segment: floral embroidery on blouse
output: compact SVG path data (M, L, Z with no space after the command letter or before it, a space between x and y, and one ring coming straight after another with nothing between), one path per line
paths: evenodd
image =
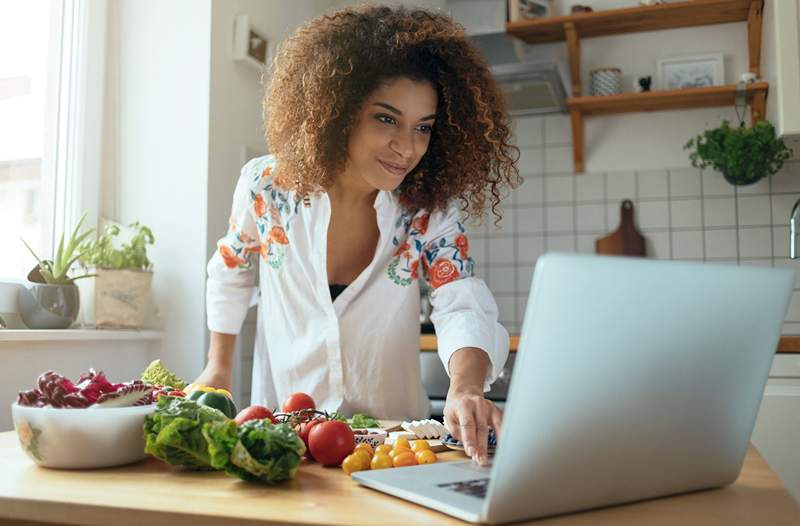
M460 278L473 276L474 262L468 255L469 245L464 226L459 222L455 223L455 232L424 243L420 238L427 233L430 216L428 212L422 212L412 218L410 213L404 211L396 223L397 232L393 238L393 243L397 248L387 271L390 278L396 285L407 286L418 280L420 262L423 274L433 289Z
M257 166L253 178L254 187L249 192L249 206L252 210L259 239L254 239L239 229L234 216L229 219L229 231L224 243L220 242L219 251L227 268L249 268L251 264L251 254L257 254L272 268L277 269L282 266L289 242L287 232L290 228L290 221L299 211L300 202L291 200L287 192L277 188L269 178L272 171L272 164L267 164L263 169Z

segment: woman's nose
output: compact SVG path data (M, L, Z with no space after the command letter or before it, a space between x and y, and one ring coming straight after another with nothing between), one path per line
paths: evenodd
M412 134L407 133L402 130L394 135L390 143L390 147L402 157L407 159L412 157L414 150L414 143Z

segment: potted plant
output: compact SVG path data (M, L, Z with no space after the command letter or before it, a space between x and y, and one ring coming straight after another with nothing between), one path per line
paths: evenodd
M69 273L73 265L82 255L80 244L94 231L91 229L81 232L85 214L79 222L66 242L63 232L53 260L42 260L23 239L22 241L34 257L38 263L29 273L26 281L18 292L18 307L21 318L29 329L65 329L72 325L78 315L80 308L80 297L75 281L82 278L91 277L90 273L71 277Z
M84 304L84 324L101 328L131 328L138 329L143 327L150 301L152 278L152 265L147 256L147 245L154 243L154 236L148 227L136 222L130 225L133 234L129 242L116 247L114 242L121 232L119 226L112 224L107 225L97 239L89 241L81 247L81 263L91 271L96 279L83 281L80 286Z
M792 154L781 139L777 138L773 125L767 120L761 120L751 127L732 128L724 119L720 127L706 131L688 141L684 148L692 150L689 157L693 167L704 169L709 166L722 173L724 178L733 185L747 185L755 183L764 177L774 175Z

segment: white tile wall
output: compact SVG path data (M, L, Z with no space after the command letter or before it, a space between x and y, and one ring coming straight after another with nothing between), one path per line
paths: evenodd
M514 128L517 144L521 149L520 170L525 180L523 185L513 192L504 211L505 218L499 231L490 225L470 227L471 251L476 261L476 273L485 277L498 302L502 320L510 332L519 333L535 262L545 251L594 252L595 240L619 227L620 200L628 198L635 202L635 221L645 237L648 257L738 264L780 266L800 270L800 261L788 260L788 217L795 202L800 196L800 161L791 161L774 177L746 187L732 187L718 172L681 166L655 170L573 174L570 120L564 114L516 119ZM784 330L800 333L800 280L798 276L794 300ZM675 161L678 165L687 163L682 153Z

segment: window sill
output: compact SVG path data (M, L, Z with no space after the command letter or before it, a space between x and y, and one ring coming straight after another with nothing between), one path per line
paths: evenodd
M84 329L42 330L19 330L5 329L0 331L0 342L35 341L112 341L135 340L143 341L150 340L159 340L163 332L156 330L118 330Z

